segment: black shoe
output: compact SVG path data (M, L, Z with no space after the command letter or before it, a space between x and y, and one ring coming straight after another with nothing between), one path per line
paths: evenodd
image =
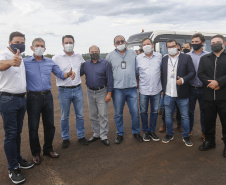
M120 144L123 140L123 136L117 135L117 139L116 137L115 142L117 144Z
M172 134L172 136L167 134L165 137L165 138L162 139L163 144L164 143L168 143L175 138L174 137Z
M223 156L226 157L226 147L225 145L223 152Z
M93 142L101 138L99 137L94 137L94 136L88 140L89 143Z
M212 142L207 141L203 142L203 143L199 148L200 151L206 151L210 149L212 149L216 147L216 144Z
M78 142L82 144L83 145L88 145L89 143L86 139L85 137L78 139Z
M68 140L63 140L62 144L62 148L67 148L69 146L70 142L69 138Z
M148 141L150 141L150 138L149 133L144 133L143 138L143 140L147 142Z
M111 145L110 144L109 140L107 139L103 140L102 139L103 144L107 146Z
M27 161L23 159L23 160L19 162L19 168L24 169L28 169L33 167L34 165L34 163L32 162L27 162Z
M133 134L133 135L137 140L139 142L143 142L143 138L139 135L141 134Z
M26 179L22 176L21 171L21 169L20 171L18 167L17 169L13 169L9 171L9 177L12 181L14 184L18 184L24 182L25 180Z
M151 132L153 133L149 133L149 135L152 139L154 141L159 141L161 139L154 133L156 132Z
M185 141L185 145L189 147L193 146L192 140L191 142L189 135L188 137L184 137L183 140L184 143Z

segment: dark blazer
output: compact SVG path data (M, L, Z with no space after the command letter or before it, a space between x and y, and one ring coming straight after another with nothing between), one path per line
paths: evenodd
M196 73L195 69L191 56L183 53L180 53L179 56L177 68L177 76L181 76L179 77L183 78L184 82L182 85L176 85L177 89L178 98L188 98L190 95L190 87L191 89L189 82L191 79L195 77ZM167 82L168 81L167 77L168 71L168 55L165 55L162 59L161 75L162 87L165 95Z
M209 54L205 55L202 57L201 57L198 70L198 76L201 81L202 81L204 90L204 100L212 101L215 100L226 100L226 50L224 50L221 54L216 61L216 55L212 52ZM210 88L207 88L208 83L209 84L208 80L213 80L215 79L217 81L220 87L220 89L218 90L214 90Z

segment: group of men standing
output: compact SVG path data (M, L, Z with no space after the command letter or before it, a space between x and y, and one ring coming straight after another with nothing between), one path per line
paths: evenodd
M41 164L41 147L39 141L38 129L41 115L44 129L44 139L43 154L53 158L60 157L53 149L52 144L55 132L54 120L53 99L51 92L51 73L55 74L61 113L61 118L60 122L63 141L61 147L66 148L70 145L69 125L70 106L73 102L76 119L76 130L79 143L86 145L100 139L104 145L109 146L108 133L108 103L112 97L115 113L114 118L117 129L115 143L120 144L123 140L124 134L123 111L126 102L131 116L131 127L133 136L140 142L153 140L157 141L161 140L155 133L160 97L163 92L165 110L166 136L162 139L162 143L167 143L174 139L173 122L173 116L175 109L175 101L180 111L182 130L182 138L186 146L193 146L190 137L194 122L194 112L197 99L199 100L202 130L205 140L199 149L204 151L215 147L215 138L216 116L218 112L222 123L223 140L225 144L224 154L226 158L226 120L225 116L226 108L226 72L224 41L221 35L214 36L211 40L212 53L205 52L202 48L205 42L205 37L201 34L195 34L192 38L193 51L186 54L179 51L177 41L173 39L166 42L168 54L163 57L160 53L154 52L154 43L148 37L141 42L144 53L137 56L134 50L126 48L126 42L124 37L119 35L114 38L115 49L107 55L106 60L100 57L100 48L94 45L89 48L89 52L91 59L85 62L81 55L74 52L74 37L66 34L62 39L63 51L50 59L43 56L45 49L45 42L41 37L33 40L31 48L33 55L22 59L20 54L25 51L25 35L19 32L12 32L9 38L9 47L0 54L0 110L4 124L5 136L4 147L8 163L9 176L13 183L17 184L26 181L18 168L30 169L35 164ZM26 110L28 115L29 139L33 162L28 162L21 157L20 150L20 135L22 131L23 121ZM90 118L93 135L88 141L85 137L85 132L83 110L83 93L81 85L81 75L86 75L87 96ZM148 113L149 101L151 107L150 122L148 123ZM143 134L143 139L140 135L140 117L141 116ZM137 87L139 91L140 116L139 110Z

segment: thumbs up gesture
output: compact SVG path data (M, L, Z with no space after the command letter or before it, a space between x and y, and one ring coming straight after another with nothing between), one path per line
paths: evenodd
M178 80L176 81L177 85L182 85L182 78L178 76Z
M22 58L19 56L20 54L19 48L18 50L17 48L17 52L14 56L11 62L11 66L19 67L22 61Z
M67 74L68 74L68 78L70 76L73 81L75 77L75 73L76 72L72 71L72 66L70 70Z

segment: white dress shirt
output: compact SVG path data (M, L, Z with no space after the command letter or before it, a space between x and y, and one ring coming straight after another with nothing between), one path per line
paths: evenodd
M171 97L178 97L177 90L176 82L177 80L177 68L178 64L179 54L174 57L170 57L172 56L168 55L168 66L167 77L166 94L167 95Z
M26 76L24 62L22 61L19 67L16 67L12 66L6 70L4 71L0 71L0 92L6 92L14 94L26 93ZM14 55L8 48L6 50L1 53L0 54L0 60L10 60L14 57L15 53Z
M162 89L161 78L161 70L162 56L160 53L154 52L153 51L153 55L150 58L145 55L145 53L143 53L137 56L136 61L136 72L139 76L139 92L144 95L155 95L159 93Z
M55 62L64 73L69 72L72 66L72 70L75 72L75 79L73 80L70 78L66 78L68 79L63 80L57 77L56 78L56 84L58 87L61 86L75 86L81 84L81 80L80 73L81 65L85 62L81 54L77 53L72 54L74 55L68 56L63 50L63 52L54 56L52 60Z

